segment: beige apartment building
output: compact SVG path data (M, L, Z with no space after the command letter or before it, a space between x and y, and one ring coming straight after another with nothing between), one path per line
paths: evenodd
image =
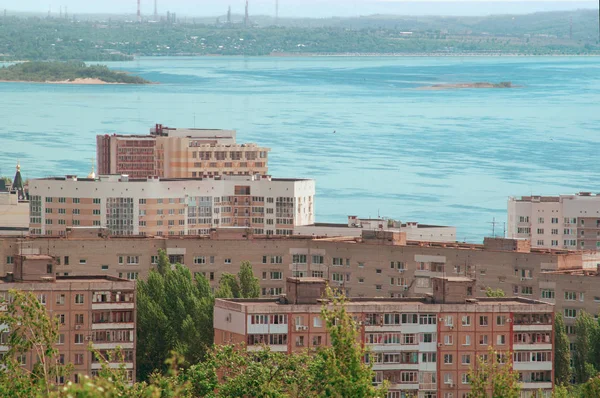
M286 293L285 277L314 277L328 279L333 286L344 289L349 297L414 297L432 293L431 278L444 276L467 277L475 280L475 297L484 297L486 287L501 289L508 295L554 303L558 312L564 313L568 336L574 341L575 316L583 310L595 316L599 314L600 301L598 267L600 263L600 253L592 252L530 248L529 241L497 238L486 239L483 245L413 241L407 241L403 233L364 231L359 238L323 238L308 236L255 236L247 228L226 228L214 230L209 236L110 236L102 229L70 228L65 236L45 236L21 238L6 236L0 238L0 276L12 270L16 256L23 253L50 255L59 260L55 270L58 275L108 275L130 279L146 278L149 270L156 267L159 249L165 250L171 261L185 264L192 272L204 274L215 289L223 272L238 273L241 261L250 261L260 282L262 297L275 297Z
M75 381L82 375L94 376L101 368L101 364L88 349L89 343L108 359L107 354L118 347L122 349L124 362L110 363L112 367L124 367L130 380L135 381L136 320L135 293L135 282L103 275L55 276L57 262L55 257L41 254L17 254L11 258L13 272L5 272L5 277L0 282L0 297L7 299L11 290L31 291L46 308L49 316L59 318L59 339L56 345L59 351L59 360L64 363L71 363L74 367L70 380ZM26 369L32 370L38 358L34 352L29 352L17 358ZM0 352L8 351L8 338L10 331L5 324L1 329L0 338ZM69 380L64 377L58 377L57 384L64 384Z
M553 386L553 305L526 298L475 298L475 280L463 277L433 277L433 294L422 298L350 298L345 310L358 321L360 342L371 351L365 359L373 365L375 383L390 382L387 398L402 398L408 396L423 398L465 398L470 391L469 371L476 366L478 357L487 357L490 347L500 353L502 358L512 354L513 368L518 371L522 385L521 397L530 398L541 391L543 397L551 397ZM266 344L272 351L289 353L331 345L321 311L323 294L327 281L317 278L287 278L287 295L277 299L216 299L214 313L215 344L245 343L249 351L260 350Z
M530 239L533 247L560 248L576 250L598 250L600 246L600 195L587 192L582 192L572 195L548 196L534 196L512 197L508 199L508 219L507 236L511 238Z
M179 236L184 235L207 235L211 228L241 226L250 228L253 233L263 235L292 235L294 226L314 223L314 207L315 181L308 179L289 179L255 175L247 176L221 176L209 178L183 179L162 179L158 178L132 179L127 176L109 175L95 178L80 178L72 176L31 180L29 188L30 198L30 235L65 236L67 229L74 227L103 227L111 235Z
M157 124L148 135L97 135L97 158L99 174L124 174L134 178L160 177L165 178L197 178L228 175L268 175L268 153L270 149L252 143L236 144L236 132L232 130L186 129L170 128Z

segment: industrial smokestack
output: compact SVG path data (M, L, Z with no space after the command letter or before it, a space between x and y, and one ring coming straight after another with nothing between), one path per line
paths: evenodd
M246 0L245 11L245 16L244 23L247 28L249 25L249 7L248 0ZM600 0L599 1L600 3Z
M157 0L155 0L154 3L154 20L157 21L158 21L158 13L157 4Z
M278 25L279 11L279 0L276 0L276 11L275 20L275 24Z
M141 17L141 0L137 0L137 16L138 22L142 23L141 22L142 20Z

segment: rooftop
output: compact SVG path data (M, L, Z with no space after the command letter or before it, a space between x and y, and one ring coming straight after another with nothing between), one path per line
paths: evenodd
M375 306L387 304L410 304L433 305L456 305L458 304L446 304L434 303L430 297L395 298L379 297L373 297L365 298L347 298L347 304L353 304L361 306ZM457 305L502 305L508 306L515 305L522 305L526 306L537 305L544 305L548 306L548 312L554 312L551 308L553 305L549 303L536 300L519 297L504 297L500 298L490 297L479 297ZM265 304L275 304L279 306L288 306L292 305L279 298L263 298L253 299L239 298L237 299L218 299L216 301L237 303L242 305ZM316 306L329 301L324 299Z

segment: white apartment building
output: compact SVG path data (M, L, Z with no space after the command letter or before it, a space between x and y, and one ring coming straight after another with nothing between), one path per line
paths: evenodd
M302 225L294 228L294 234L298 235L328 237L362 237L362 230L371 231L378 231L401 232L406 233L406 241L413 241L446 242L456 242L456 227L448 226L433 225L421 224L417 222L403 222L395 220L379 218L373 219L360 218L356 216L348 216L348 220L347 224L335 223L317 223L310 225Z
M30 185L30 234L36 235L64 236L68 227L106 227L111 235L146 235L150 236L173 235L200 235L209 234L211 228L240 226L251 228L255 235L292 235L294 226L314 223L314 207L315 181L308 179L280 179L267 176L225 176L197 179L132 179L124 175L108 175L95 178L79 178L72 176L31 180Z
M595 250L600 247L600 194L593 194L586 191L571 195L549 196L534 196L512 197L508 199L508 222L507 233L509 238L530 239L532 247L562 249Z

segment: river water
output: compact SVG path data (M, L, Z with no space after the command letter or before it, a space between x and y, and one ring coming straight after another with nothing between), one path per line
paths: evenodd
M20 160L25 178L88 173L95 153L95 135L108 133L143 134L156 123L178 127L230 128L238 130L238 141L259 143L271 147L270 174L280 177L309 177L317 180L316 215L320 222L345 222L346 215L385 216L407 221L458 226L458 239L477 242L492 232L491 220L506 220L506 199L512 195L573 193L579 191L600 192L597 181L600 168L596 158L600 152L600 58L573 58L481 58L341 57L285 58L197 57L193 58L142 58L133 62L108 64L161 84L145 86L90 86L0 83L0 174L13 176L15 163ZM523 87L510 89L422 90L417 88L434 84L507 80ZM504 227L498 223L496 233Z

